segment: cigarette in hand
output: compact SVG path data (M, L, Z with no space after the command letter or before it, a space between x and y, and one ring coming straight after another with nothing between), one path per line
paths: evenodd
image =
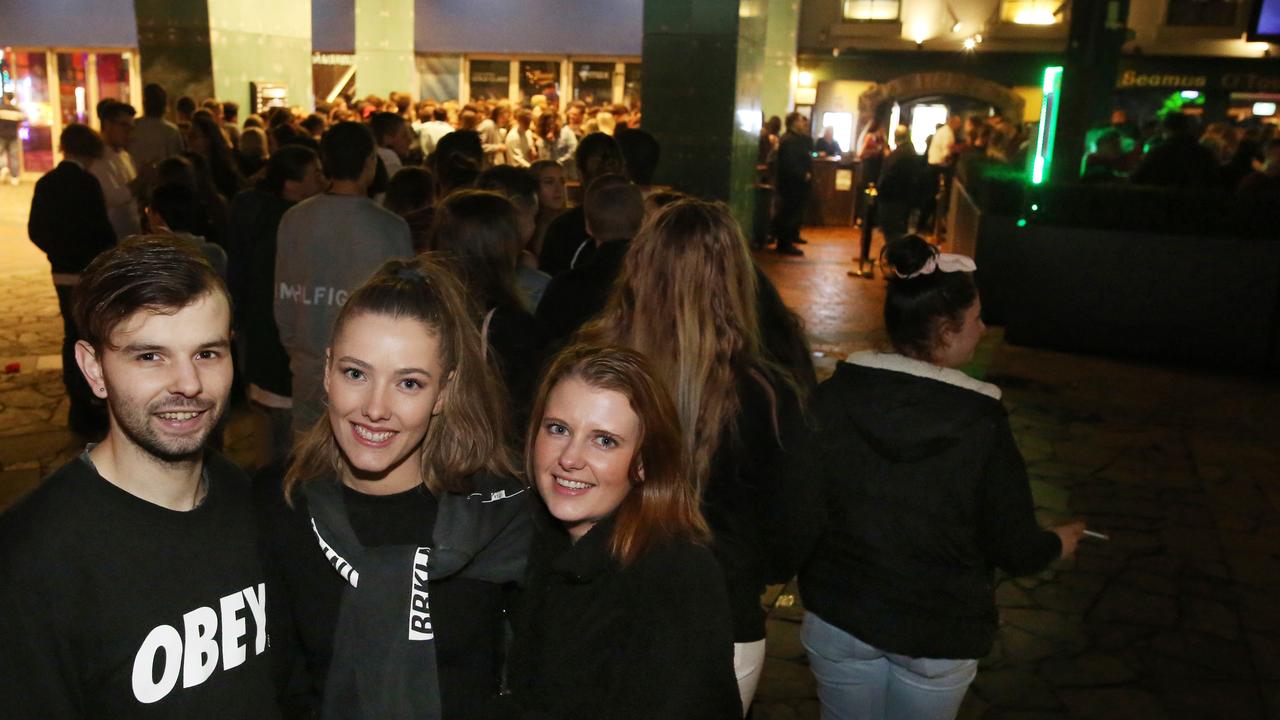
M1083 535L1089 537L1101 540L1110 540L1109 536L1099 532L1089 530L1085 529L1087 530L1083 530Z

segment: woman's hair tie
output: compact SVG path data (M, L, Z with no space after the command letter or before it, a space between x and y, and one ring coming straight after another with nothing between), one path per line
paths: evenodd
M393 273L394 277L403 280L425 284L428 283L427 277L415 267L406 264L395 269Z
M921 268L909 274L903 274L896 268L891 266L887 269L895 278L905 280L931 274L937 271L946 273L953 272L974 272L977 268L976 264L972 258L960 254L944 253L939 253L928 259Z

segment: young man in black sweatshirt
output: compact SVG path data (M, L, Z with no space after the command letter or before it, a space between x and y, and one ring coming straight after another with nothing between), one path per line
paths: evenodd
M204 447L226 408L231 385L230 304L225 286L198 250L171 238L134 238L99 255L84 271L75 295L75 316L84 338L76 343L76 361L92 392L107 404L110 426L105 438L65 465L0 518L0 703L6 718L269 718L277 715L267 650L266 584L258 559L248 482L234 465Z

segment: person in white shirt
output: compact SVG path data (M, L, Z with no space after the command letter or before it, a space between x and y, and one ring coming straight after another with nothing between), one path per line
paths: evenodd
M532 116L531 110L521 109L516 114L517 127L511 129L506 138L506 144L510 158L509 164L526 168L530 166L543 155L541 139L531 130Z
M140 215L136 197L139 183L133 161L126 148L131 138L136 112L132 106L109 99L99 105L98 110L102 136L106 146L102 157L93 162L89 169L101 185L107 207L109 219L119 241L142 232Z
M951 114L948 118L947 123L939 127L935 133L933 139L928 148L928 164L934 166L943 166L948 164L953 147L957 140L956 133L964 122L960 114Z
M432 111L432 118L422 124L418 132L419 142L424 155L428 156L434 151L437 144L441 138L455 130L448 122L448 109L442 106L437 106Z
M506 142L511 116L510 107L503 101L493 107L488 118L479 123L475 129L480 134L487 168L489 166L508 164Z

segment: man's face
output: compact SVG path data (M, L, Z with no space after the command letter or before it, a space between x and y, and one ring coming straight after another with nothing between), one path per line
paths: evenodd
M223 292L211 292L169 315L143 309L122 321L112 331L104 348L97 353L83 340L76 345L77 360L94 393L108 402L112 441L129 443L163 463L176 463L199 459L207 440L226 410L233 375L230 351L230 306Z
M574 125L581 124L583 113L581 109L575 106L570 108L567 113L567 119L570 125Z
M134 118L126 115L120 115L103 123L102 132L104 140L108 145L117 150L126 146L131 136L134 126Z
M392 136L389 146L399 157L404 158L408 155L413 138L412 131L406 123L400 126L399 131Z
M319 162L311 162L307 166L302 178L298 181L288 180L284 183L284 198L292 202L299 202L322 192L328 185Z
M795 132L798 134L805 135L809 134L810 128L810 123L808 118L802 116L796 120L794 124Z

